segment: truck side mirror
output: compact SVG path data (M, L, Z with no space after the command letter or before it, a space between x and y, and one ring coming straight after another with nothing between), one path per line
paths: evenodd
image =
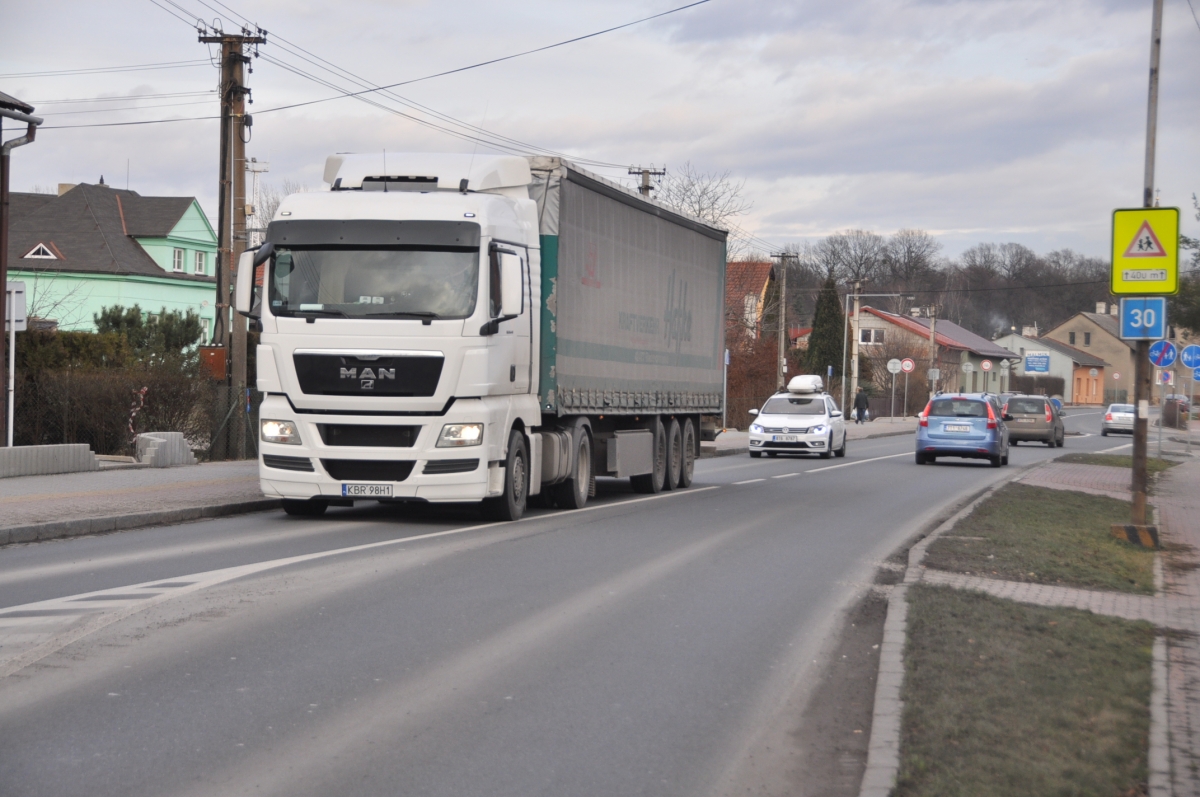
M517 255L505 252L499 253L500 265L501 299L499 311L501 317L508 316L518 316L523 310L523 272L521 258Z
M252 310L256 253L252 251L246 251L239 256L237 280L235 295L235 308L240 315L251 317Z

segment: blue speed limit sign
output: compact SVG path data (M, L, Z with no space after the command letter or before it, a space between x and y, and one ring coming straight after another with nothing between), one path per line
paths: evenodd
M1149 359L1156 366L1160 368L1168 368L1175 362L1177 354L1177 350L1175 346L1168 341L1160 340L1150 346L1149 353Z
M1137 298L1122 298L1120 304L1120 316L1121 338L1128 340L1160 340L1166 336L1166 297L1139 297Z

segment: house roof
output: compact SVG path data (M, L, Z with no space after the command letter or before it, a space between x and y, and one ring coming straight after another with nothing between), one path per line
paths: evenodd
M1044 337L1034 339L1037 344L1045 346L1069 357L1078 365L1088 367L1110 367L1109 363L1098 357L1056 340Z
M1083 317L1091 321L1112 337L1125 345L1132 350L1137 346L1132 342L1123 340L1120 336L1120 321L1116 316L1091 312L1080 312L1047 332L1046 334L1051 334L1076 318Z
M954 323L944 319L938 319L935 331L937 345L949 348L963 350L985 357L1007 358L1012 356L1012 352ZM895 314L869 307L861 307L863 311L887 321L910 332L927 338L929 333L929 319L917 318Z
M728 262L726 273L726 307L731 311L739 314L743 312L743 301L745 296L752 295L761 299L772 274L773 263L767 262L740 262Z
M12 110L27 114L32 114L34 107L3 92L0 92L0 106Z
M134 237L166 237L195 200L187 197L143 197L133 191L114 189L105 185L80 184L60 196L20 193L10 194L9 269L154 276L191 281L214 282L214 277L165 271L138 243ZM39 244L43 244L57 254L57 260L23 260L23 256Z

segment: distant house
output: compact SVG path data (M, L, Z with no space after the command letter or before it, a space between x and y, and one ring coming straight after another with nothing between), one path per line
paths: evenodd
M9 280L27 282L28 312L68 330L95 330L93 317L102 307L139 305L146 314L192 310L200 316L206 343L216 320L215 270L217 247L216 234L194 197L144 197L133 191L115 189L102 183L96 184L60 185L59 194L12 193L10 202Z
M794 326L789 328L789 341L792 348L806 350L808 346L808 341L812 331L812 327L796 327Z
M1052 339L1098 357L1111 364L1103 373L1103 403L1126 402L1133 395L1135 355L1135 344L1120 339L1119 321L1114 304L1111 314L1103 311L1108 308L1103 304L1098 304L1096 309L1101 312L1081 312L1043 334L1042 339Z
M743 339L756 339L762 332L763 315L767 305L769 291L774 285L774 275L773 264L769 262L731 262L727 264L725 305L727 325L727 337L738 335ZM738 341L729 340L731 346Z
M1034 337L1012 333L994 341L1015 354L1018 360L1012 373L1021 376L1038 376L1024 371L1026 352L1046 352L1049 356L1049 370L1044 375L1063 379L1064 389L1062 399L1066 404L1099 405L1105 401L1104 385L1106 372L1111 369L1110 364L1101 358L1048 337Z
M1002 361L1014 359L1012 352L948 320L938 319L935 327L937 364L940 374L936 389L942 391L1003 393L1008 387L1005 373L1000 366ZM912 357L917 363L916 373L923 375L929 367L929 319L901 315L863 306L857 325L860 355L871 357L874 362L892 357ZM969 373L962 368L967 363L972 364Z

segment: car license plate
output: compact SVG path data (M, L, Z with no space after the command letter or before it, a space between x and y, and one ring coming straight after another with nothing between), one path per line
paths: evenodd
M1032 424L1037 422L1037 419L1029 418L1020 418L1016 419L1017 424L1018 423Z
M799 440L798 435L773 435L773 442L798 442Z
M392 497L392 485L388 484L342 484L342 495L348 497L360 497L369 498Z
M946 432L970 432L972 428L970 425L956 424L948 424L943 427Z

